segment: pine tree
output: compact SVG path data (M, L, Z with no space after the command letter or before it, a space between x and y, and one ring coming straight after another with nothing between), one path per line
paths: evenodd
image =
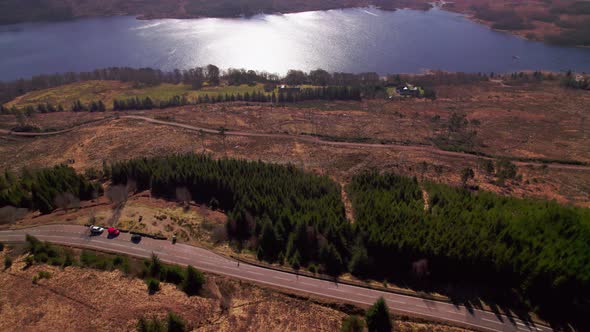
M190 296L197 295L200 291L205 281L204 276L201 272L197 270L193 267L189 265L186 271L186 277L182 285L182 288L185 293Z
M185 332L187 329L186 324L182 318L172 312L171 311L168 315L167 320L167 332Z
M393 330L389 310L385 301L383 297L380 297L375 303L375 304L368 309L366 313L365 318L367 326L369 332L389 332Z

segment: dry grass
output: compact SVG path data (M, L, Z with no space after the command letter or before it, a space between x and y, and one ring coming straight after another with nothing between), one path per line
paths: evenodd
M385 103L381 101L358 102L310 103L282 108L252 104L201 105L175 109L129 112L135 115L169 118L173 121L211 128L225 127L234 130L253 132L302 134L313 133L353 140L363 137L376 141L408 142L412 144L432 146L431 138L445 133L447 121L453 112L466 115L468 121L477 120L481 124L469 124L469 129L477 130L475 149L488 154L520 158L527 157L590 162L590 146L587 142L590 128L584 106L590 104L590 95L583 91L564 90L555 82L532 83L509 87L505 83L496 81L466 86L440 87L436 102L408 101ZM58 136L0 140L0 168L44 167L74 159L73 167L80 171L93 167L100 168L103 160L111 161L168 154L205 151L214 155L281 163L289 163L322 174L327 174L342 184L347 183L351 176L361 171L374 168L456 185L460 184L460 169L471 166L477 175L472 184L477 184L483 189L509 195L555 199L559 202L590 206L590 173L586 170L519 167L524 181L503 186L493 185L493 179L478 168L477 160L473 158L439 155L434 148L432 152L400 148L374 148L329 146L285 139L226 137L225 144L219 135L201 135L197 132L123 118L86 126ZM36 121L49 127L80 120L79 114L64 113L60 114L37 114ZM425 173L420 165L424 162L428 163Z
M67 211L59 210L47 215L41 215L37 212L28 213L25 217L10 225L3 225L3 227L22 228L50 224L63 224L82 225L90 223L107 226L113 226L121 229L163 236L169 238L176 234L183 243L206 245L214 244L213 233L220 228L224 229L226 216L222 212L209 210L206 206L192 205L185 209L174 202L149 197L149 193L140 193L129 198L119 213L115 213L113 206L105 197L89 202L83 202L79 208Z
M122 91L126 91L132 89L132 84L115 81L86 81L84 82L74 83L43 90L30 92L6 104L7 107L17 106L19 108L23 108L27 106L36 106L41 103L49 103L55 105L61 104L65 109L69 109L72 103L78 100L86 104L93 101L103 100L106 105L112 106L112 101L114 97L119 95Z
M164 317L171 310L182 317L194 331L338 331L342 320L352 308L335 303L322 302L297 296L291 296L243 282L207 274L208 280L204 297L189 297L173 285L161 283L161 291L149 296L143 280L126 277L118 271L107 272L75 267L60 268L37 264L25 270L22 258L15 261L11 268L0 273L0 299L1 309L0 330L5 331L90 331L134 331L138 317ZM436 331L445 332L466 330L442 325L402 320L396 322L396 331ZM31 279L41 271L51 272L51 277L33 284ZM0 253L0 259L4 259L6 250Z
M154 86L136 87L133 83L114 81L101 81L99 80L74 83L43 90L30 92L17 98L10 102L4 105L9 108L15 106L20 109L30 106L36 107L39 104L49 103L56 106L60 104L68 111L75 101L80 100L84 105L94 101L102 100L105 104L107 109L112 110L114 99L127 99L137 97L141 99L148 97L155 101L165 101L175 96L185 96L190 100L195 100L200 96L218 97L218 95L235 94L233 95L264 91L263 84L231 86L226 85L206 87L194 91L190 85L184 84L173 84L165 83Z

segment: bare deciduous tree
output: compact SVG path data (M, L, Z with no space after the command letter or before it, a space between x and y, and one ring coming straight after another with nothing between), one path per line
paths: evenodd
M62 209L67 212L68 209L75 209L80 207L80 200L72 194L67 192L65 193L61 193L56 195L54 202L57 207Z
M122 213L124 207L130 194L137 191L137 185L135 181L129 178L126 185L117 185L109 187L106 194L109 199L113 205L113 212L111 217L108 222L112 226L116 225Z
M177 187L176 190L176 198L179 203L182 204L184 209L187 211L190 205L190 202L192 199L190 191L185 187Z
M17 218L17 208L13 206L7 206L0 208L0 224L11 224L15 222Z
M415 275L419 278L421 278L429 275L430 274L428 260L426 259L420 259L412 264L412 270Z
M114 186L110 186L107 191L106 194L107 197L113 205L117 206L122 204L127 200L128 196L128 192L126 186L122 185L116 185Z

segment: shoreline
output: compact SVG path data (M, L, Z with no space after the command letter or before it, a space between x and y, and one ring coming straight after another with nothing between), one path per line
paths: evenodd
M407 6L385 5L349 5L317 8L315 7L269 12L261 11L257 13L249 15L242 13L238 15L193 15L184 13L137 13L137 14L126 12L111 13L103 15L78 15L68 19L60 20L30 21L24 21L16 23L6 24L0 24L0 28L23 24L29 24L40 23L45 24L65 22L71 22L83 19L120 17L125 16L133 17L137 20L143 21L171 19L180 20L203 19L211 18L220 19L249 19L261 15L280 15L337 10L356 9L371 8L389 12L394 12L398 10L411 10L422 11L439 10L460 15L471 22L488 27L491 30L509 34L524 40L543 43L543 44L561 47L586 48L590 48L590 46L582 45L551 43L545 39L550 35L542 35L534 34L534 39L527 35L528 33L517 30L509 30L497 29L493 27L496 22L479 19L473 13L456 10L448 6L453 2L437 1Z

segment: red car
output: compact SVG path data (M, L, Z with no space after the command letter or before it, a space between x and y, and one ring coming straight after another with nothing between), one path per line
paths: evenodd
M118 229L111 227L107 229L109 236L117 236L121 233L120 232Z

